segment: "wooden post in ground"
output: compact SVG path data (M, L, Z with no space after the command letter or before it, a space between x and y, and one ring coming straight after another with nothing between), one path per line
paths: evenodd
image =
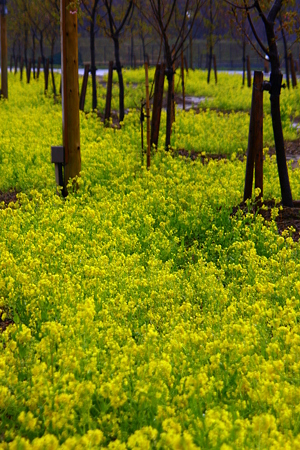
M62 112L63 134L64 160L64 176L63 193L64 197L68 194L67 187L70 179L73 179L80 174L81 168L80 141L79 103L78 63L78 45L77 12L68 6L73 3L69 0L60 0L61 21L61 44L62 66Z
M251 56L247 55L247 81L248 87L251 87L251 70L250 61L250 57Z
M148 68L148 63L145 63L145 75L146 95L146 109L147 129L147 169L151 168L150 167L150 111L149 92L149 87Z
M157 149L158 143L159 132L160 124L161 114L163 98L164 83L165 73L165 64L157 64L156 68L155 77L155 83L153 103L152 119L151 128L151 136L150 143L151 149L154 144Z
M84 74L81 89L80 100L79 105L79 109L82 111L84 111L84 107L86 95L87 86L88 82L89 69L90 65L88 64L87 63L84 67Z
M214 53L213 58L213 64L214 70L215 80L215 84L217 84L217 65L216 60L216 56Z
M292 53L291 53L289 57L290 61L291 76L292 80L292 85L294 89L297 85L297 79L296 74L294 61Z
M111 105L112 93L113 73L113 61L110 61L109 64L108 77L107 84L106 101L105 112L104 121L106 125L110 122L109 121L111 114Z
M182 89L183 105L183 109L185 112L185 88L184 71L184 60L183 49L181 49L181 79Z
M244 195L244 202L252 196L253 177L254 165L255 167L255 188L259 187L261 191L259 197L263 196L263 72L255 71L254 74L251 111L248 144L247 158L245 182Z
M4 98L8 98L8 79L7 68L8 64L7 49L7 23L6 19L7 13L6 3L4 0L0 6L1 10L0 18L1 38L1 94Z

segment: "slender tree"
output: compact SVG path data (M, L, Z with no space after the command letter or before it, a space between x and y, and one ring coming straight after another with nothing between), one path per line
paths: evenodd
M101 0L101 12L99 18L99 22L105 34L113 41L115 57L115 70L117 71L119 84L119 120L123 122L125 113L124 102L124 85L120 55L120 39L124 34L132 16L134 8L134 0L128 0L119 2L112 0Z
M196 18L205 0L151 0L141 1L139 7L145 17L157 32L163 42L166 64L166 75L168 83L167 110L166 145L166 151L170 146L172 126L172 87L174 76L174 70L173 66L181 54L181 50L189 36ZM186 26L189 20L190 26Z
M246 51L248 42L250 39L249 34L250 36L251 30L247 18L245 11L238 10L233 10L226 16L229 16L230 29L230 33L233 38L237 43L242 50L242 81L243 87L245 84L246 60Z
M281 189L282 202L284 206L293 207L293 203L287 167L281 118L280 111L280 98L282 83L282 75L280 65L280 61L275 30L275 23L283 6L284 0L273 0L270 6L263 5L263 1L255 0L251 3L247 0L243 0L239 3L234 3L228 0L225 1L234 9L243 9L246 13L254 37L264 55L268 56L270 61L271 69L270 81L268 87L270 94L271 112L276 153L278 170ZM253 14L257 13L264 26L267 41L267 45L264 44L258 33L253 21Z
M91 64L90 68L92 79L92 107L94 110L97 109L97 93L96 72L97 68L96 67L96 61L95 40L96 34L98 31L97 21L97 17L99 13L100 0L82 0L82 8L84 13L84 17L88 20L87 31L89 32L90 46L90 52Z
M208 0L203 8L204 12L204 27L207 33L207 60L208 68L207 79L207 83L210 83L210 78L212 66L214 48L221 36L220 35L221 27L224 34L224 17L226 17L224 3L222 0Z
M44 45L45 35L48 27L51 22L49 19L49 13L47 14L45 7L48 3L48 0L44 2L41 0L20 0L23 4L25 14L27 18L29 25L34 33L36 38L39 42L40 50L44 72L45 73L46 64L46 60L44 52ZM25 28L25 42L27 42L28 38L28 28ZM27 61L27 49L25 52L25 65ZM51 9L53 6L51 4Z

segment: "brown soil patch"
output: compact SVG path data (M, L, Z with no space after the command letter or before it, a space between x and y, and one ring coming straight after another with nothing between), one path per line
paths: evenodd
M189 158L194 161L195 160L199 158L201 158L202 163L206 163L211 160L226 160L230 158L232 156L225 154L208 154L202 155L201 152L197 151L190 151L183 149L179 149L177 150L173 150L173 154L176 156L182 156L188 158ZM239 154L235 157L241 161L243 161L245 157L245 155L243 154Z
M275 220L277 225L278 231L280 234L291 227L295 228L295 232L293 232L292 237L295 242L298 242L300 238L300 201L294 201L294 208L284 206L280 203L275 205L275 200L270 200L268 201L264 201L264 207L267 209L262 209L261 204L257 204L252 206L249 211L248 207L244 202L237 206L233 208L233 216L239 210L246 212L244 213L251 212L254 214L257 213L263 216L266 221L272 221L271 214L272 209L276 206L278 209L278 215Z
M17 196L18 192L14 189L10 189L12 190L5 192L0 191L0 203L4 202L4 203L6 206L11 202L15 203L17 200Z
M0 332L4 332L8 326L13 324L14 323L12 319L5 319L4 321L0 319Z

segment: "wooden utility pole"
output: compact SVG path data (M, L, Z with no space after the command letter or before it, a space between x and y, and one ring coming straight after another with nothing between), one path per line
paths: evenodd
M263 196L263 72L255 71L254 74L253 88L250 121L247 156L246 171L244 195L244 201L252 196L253 177L254 167L255 165L255 188L259 187L261 191L259 197Z
M61 22L61 44L62 66L62 111L63 133L64 161L64 172L63 195L67 196L67 187L69 180L79 175L81 170L80 139L79 104L78 60L78 41L77 18L77 11L69 6L72 2L69 0L60 0Z
M7 54L7 27L6 14L7 16L6 0L1 0L0 3L1 12L0 16L1 38L1 93L4 98L8 98L8 80L7 67L8 63Z

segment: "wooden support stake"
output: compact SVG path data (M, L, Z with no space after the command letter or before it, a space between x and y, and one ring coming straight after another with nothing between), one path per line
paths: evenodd
M145 63L145 75L146 95L146 109L147 129L147 169L151 168L150 167L150 111L149 92L149 87L148 68L148 63Z
M293 88L295 88L297 85L297 79L296 74L294 61L292 53L291 53L289 57L290 61L290 67L291 71L292 83Z
M215 80L215 84L217 84L217 65L216 60L216 56L214 53L213 58L213 64L214 70Z
M64 161L64 180L63 195L68 196L67 186L70 180L80 175L81 167L80 142L79 102L78 62L78 40L77 17L77 10L73 11L71 6L72 2L69 0L60 0L61 24L61 44L62 66L62 113L63 135L63 145L65 154Z
M162 107L164 86L165 72L165 64L157 64L156 68L155 77L155 83L153 105L152 117L151 130L151 136L150 143L152 148L153 144L157 149L158 143L159 133L161 114Z
M259 197L263 196L263 72L255 71L254 76L251 111L250 116L250 122L248 144L247 158L245 182L244 195L244 201L252 197L253 176L254 166L255 164L255 188L259 187L261 191Z
M251 70L250 61L250 57L251 56L247 55L247 79L248 87L251 87Z
M84 74L81 89L80 100L79 105L79 109L82 111L84 111L84 107L86 95L87 86L88 82L89 69L90 65L88 64L87 63L84 67Z
M113 74L113 61L110 61L109 64L108 76L107 85L106 99L105 114L104 120L106 125L110 122L109 121L111 114L111 104L112 94Z
M1 94L4 98L8 98L8 79L7 68L8 64L7 49L7 28L6 13L7 15L6 7L3 3L1 6L0 22L1 32Z
M184 60L183 49L181 49L181 77L182 89L183 105L183 109L185 112L185 88L184 71Z

